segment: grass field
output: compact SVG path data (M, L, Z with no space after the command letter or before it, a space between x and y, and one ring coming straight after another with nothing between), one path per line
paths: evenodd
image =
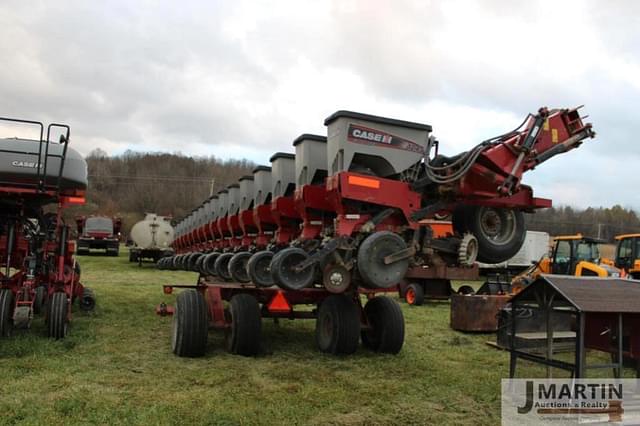
M172 302L175 297L162 294L163 283L193 283L196 277L194 273L158 271L151 265L138 266L128 262L126 248L118 259L93 256L80 258L84 283L95 290L98 300L96 312L85 315L76 309L68 338L59 342L46 338L42 318L35 319L32 329L0 342L0 423L6 424L385 424L499 424L500 400L500 378L508 376L508 355L484 345L490 336L464 334L452 331L448 326L449 303L438 302L419 307L403 306L406 323L405 347L398 356L373 354L361 348L355 355L344 357L326 356L315 349L313 321L281 321L279 326L265 319L263 330L264 348L262 356L251 358L230 355L223 351L223 334L212 332L206 357L198 359L182 359L172 355L169 342L171 319L154 316L154 306L161 301ZM530 368L527 372L541 376L544 372Z

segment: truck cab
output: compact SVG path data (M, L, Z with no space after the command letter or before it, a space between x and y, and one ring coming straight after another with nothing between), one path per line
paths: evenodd
M91 249L105 250L106 255L111 256L118 256L119 252L119 245L120 233L122 222L120 218L114 218L103 216L93 216L87 217L81 216L76 218L78 234L77 242L78 246L77 254L82 255L88 255Z

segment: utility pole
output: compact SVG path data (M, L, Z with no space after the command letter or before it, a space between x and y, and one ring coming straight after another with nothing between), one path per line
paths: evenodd
M210 197L214 195L214 192L215 178L212 178L210 185L210 193L209 195Z

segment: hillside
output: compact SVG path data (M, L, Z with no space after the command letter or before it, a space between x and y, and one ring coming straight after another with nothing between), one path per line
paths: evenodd
M240 177L251 173L254 164L246 160L221 160L212 155L208 157L191 157L176 153L143 153L128 151L118 156L108 156L99 149L95 149L87 157L89 176L89 188L87 196L87 203L83 206L70 209L69 214L93 214L118 215L124 218L124 233L147 212L180 217L186 214L208 196L212 190L216 192L234 182Z

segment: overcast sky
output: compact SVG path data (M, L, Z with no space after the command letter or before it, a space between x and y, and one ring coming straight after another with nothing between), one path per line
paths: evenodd
M213 155L223 158L247 158L265 164L274 151L292 151L291 141L304 132L326 134L323 119L340 108L431 124L441 143L441 152L451 155L467 149L483 139L512 129L529 113L541 107L570 107L583 104L598 136L565 156L557 157L525 176L538 195L553 198L556 204L608 206L616 203L640 209L640 193L635 172L640 165L639 119L640 109L640 1L372 1L150 1L26 1L3 0L0 4L0 94L2 115L68 123L72 128L72 145L84 154L98 147L114 155L128 150L179 151L188 155Z

